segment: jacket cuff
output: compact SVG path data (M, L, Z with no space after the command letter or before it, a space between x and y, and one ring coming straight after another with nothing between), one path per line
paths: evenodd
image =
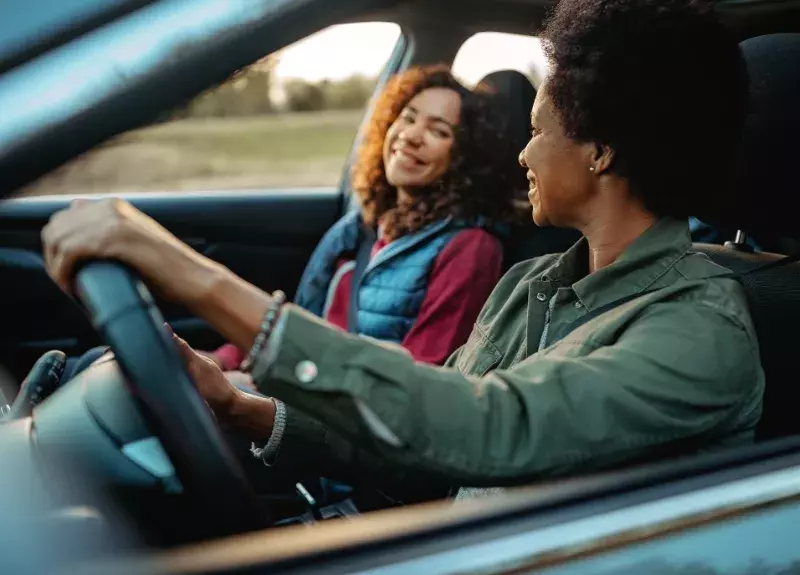
M294 305L285 304L279 322L266 348L256 359L252 374L260 392L322 419L344 431L358 434L360 416L353 401L366 391L365 381L357 377L348 377L353 361L363 351L363 340L344 332ZM288 418L291 427L292 414Z
M256 459L261 459L264 464L271 467L274 460L281 446L287 421L287 410L285 404L279 400L273 399L275 406L275 417L272 432L269 439L264 447L260 447L253 443L251 445L251 452Z

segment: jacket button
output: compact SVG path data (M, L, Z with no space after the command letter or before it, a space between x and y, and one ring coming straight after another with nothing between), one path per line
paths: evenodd
M303 360L298 363L295 368L295 377L302 383L307 384L312 382L316 377L318 373L318 369L315 363L309 360Z
M539 301L544 302L547 298L546 294L543 292L539 292L536 296Z
M577 301L574 303L574 307L578 309L580 309L584 306L583 305L581 301Z

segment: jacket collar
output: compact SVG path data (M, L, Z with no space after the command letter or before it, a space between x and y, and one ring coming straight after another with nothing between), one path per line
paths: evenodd
M415 233L404 236L390 243L378 252L370 261L364 272L365 274L376 267L406 252L411 250L428 239L438 234L453 223L453 217L448 217L428 225L428 226Z
M618 299L659 287L659 282L689 250L692 244L687 221L662 217L641 235L610 265L588 275L588 244L586 238L582 238L566 252L544 273L544 277L563 286L570 285L588 312Z

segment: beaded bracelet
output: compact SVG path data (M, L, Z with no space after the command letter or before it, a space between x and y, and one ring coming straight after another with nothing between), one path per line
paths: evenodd
M250 372L254 366L256 357L262 352L277 324L282 306L286 301L285 293L279 290L273 292L270 303L262 321L259 332L249 352L244 360L240 365L240 369L245 372Z

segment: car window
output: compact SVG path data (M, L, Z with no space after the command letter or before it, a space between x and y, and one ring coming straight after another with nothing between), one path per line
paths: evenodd
M473 87L488 74L499 70L514 69L526 75L538 89L547 70L547 64L538 38L533 36L489 32L477 33L465 41L459 50L452 65L453 73L469 87Z
M545 575L690 575L800 575L800 548L796 543L797 526L800 522L800 504L796 502L743 516L736 515L700 528L681 531L661 539L653 539L637 545L628 546L587 559L577 561L554 568L528 572Z
M22 190L18 195L29 196L64 194L121 193L156 191L220 191L238 189L277 189L337 185L366 106L376 86L377 79L400 37L399 26L389 23L357 23L329 27L255 63L149 127L125 133L78 158Z

